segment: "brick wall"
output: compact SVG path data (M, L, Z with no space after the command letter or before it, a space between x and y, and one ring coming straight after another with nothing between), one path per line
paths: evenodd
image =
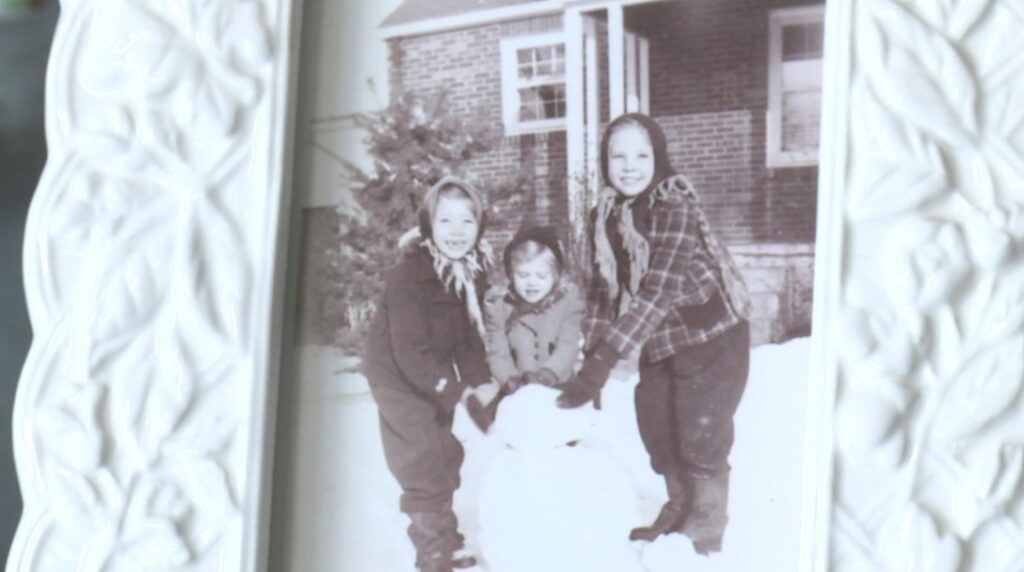
M768 22L770 9L806 4L805 0L728 1L710 0L643 4L626 10L626 26L649 38L651 59L651 113L663 125L672 144L674 166L692 176L704 198L711 219L718 224L724 239L731 243L797 243L814 241L817 176L817 167L769 169L765 166L765 116L767 108L767 70Z
M561 16L550 16L515 21L421 36L391 40L390 47L392 95L407 89L429 95L447 89L449 101L455 111L492 127L500 134L502 127L501 105L500 40L504 38L561 30ZM560 224L568 220L566 194L566 143L564 131L547 134L500 137L492 151L472 159L466 166L470 179L482 189L491 190L507 185L524 171L532 174L531 183L522 196L516 199L492 202L493 217L488 236L499 245L507 241L525 216L531 215L537 222Z

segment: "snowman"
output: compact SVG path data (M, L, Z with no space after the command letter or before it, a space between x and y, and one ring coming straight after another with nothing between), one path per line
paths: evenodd
M563 572L570 570L621 572L645 571L637 552L628 539L629 530L638 520L632 481L623 467L593 439L601 413L590 406L567 411L554 405L558 391L532 383L502 401L490 437L500 444L481 476L479 506L480 553L490 572Z

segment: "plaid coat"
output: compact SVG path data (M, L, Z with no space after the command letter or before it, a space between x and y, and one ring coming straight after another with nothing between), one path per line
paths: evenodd
M629 306L621 315L617 315L618 300L609 300L608 289L598 272L593 272L588 291L588 305L583 327L587 348L592 350L601 342L611 345L622 356L630 355L643 346L652 362L665 358L682 348L709 341L740 322L743 318L729 305L721 272L703 240L696 211L700 206L670 185L661 185L648 195L616 207L633 209L633 219L638 230L649 242L651 255L648 269ZM594 224L607 224L610 235L617 218L614 213L605 221L592 220ZM620 244L613 247L622 255Z

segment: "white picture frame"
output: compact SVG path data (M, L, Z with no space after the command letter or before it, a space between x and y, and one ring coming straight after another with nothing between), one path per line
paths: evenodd
M46 83L49 160L30 210L25 243L26 291L35 339L21 376L13 419L16 462L25 508L7 564L8 571L154 569L250 571L266 569L286 247L300 0L187 1L142 7L123 1L81 0L63 4ZM1024 556L1020 444L1021 312L1021 141L1017 132L1024 113L1014 98L1024 62L1015 47L1024 12L1011 0L906 3L896 0L830 0L827 4L823 128L820 165L811 404L815 415L804 468L807 511L800 534L806 554L801 570L1019 570Z
M21 375L13 415L15 460L25 507L7 560L7 570L265 569L269 523L269 476L272 466L284 259L288 229L291 134L301 3L293 0L160 3L89 1L63 3L47 70L46 117L48 160L27 217L25 248L25 287L34 340Z

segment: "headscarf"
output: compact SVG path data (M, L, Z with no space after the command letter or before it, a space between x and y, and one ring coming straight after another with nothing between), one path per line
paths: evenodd
M513 279L513 253L526 242L534 242L550 251L554 257L558 272L561 274L564 268L564 259L560 242L554 227L549 225L544 226L529 223L522 225L504 249L503 263L506 274L510 281Z
M425 195L419 213L418 232L409 231L399 240L408 243L419 239L419 245L426 250L431 256L435 273L446 289L463 298L470 320L474 325L481 337L485 338L485 328L480 303L480 297L476 287L476 280L485 274L493 263L493 251L489 243L482 238L487 222L486 206L482 196L472 185L454 176L446 176L430 188ZM442 254L433 241L432 232L432 219L444 190L449 187L458 188L471 203L473 212L477 219L479 228L474 247L462 258L454 260Z
M630 113L617 117L606 129L601 140L601 167L605 185L598 198L594 234L595 259L599 275L607 285L609 303L619 299L618 315L624 313L639 290L641 281L649 269L650 257L650 244L636 227L633 219L632 206L638 200L654 201L656 195L678 194L693 205L702 242L719 268L725 292L734 311L742 317L749 317L750 303L746 287L728 251L713 232L702 208L695 189L689 179L677 173L669 160L666 138L662 129L650 116L638 113ZM649 138L654 158L654 173L646 189L635 196L624 199L612 186L608 171L610 138L618 129L627 125L634 125L644 130ZM617 261L608 237L607 226L609 218L617 206L618 212L617 228L629 265L629 282L620 297Z

